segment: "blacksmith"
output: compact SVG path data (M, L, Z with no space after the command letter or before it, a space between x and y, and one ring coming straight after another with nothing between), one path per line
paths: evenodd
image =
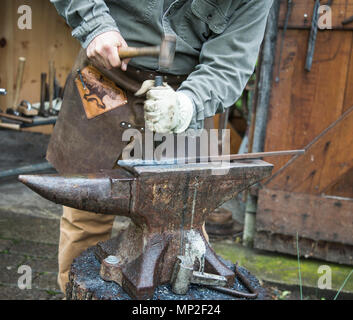
M72 29L72 36L80 41L82 48L66 84L63 105L48 149L47 158L61 174L96 172L102 169L112 169L127 143L121 139L126 123L135 128L146 127L153 131L161 133L181 133L187 130L204 128L207 119L233 105L240 96L255 67L272 0L85 0L50 0ZM114 216L91 213L64 207L61 225L59 252L59 284L63 292L68 279L68 272L73 259L85 249L109 238L113 227ZM78 78L77 69L82 70L91 63L99 67L100 72L115 83L122 91L121 96L128 101L113 109L100 111L99 116L88 119L76 83ZM122 47L137 47L159 45L164 34L176 35L176 50L174 64L167 70L160 68L156 57L140 57L121 61L117 50ZM148 92L147 97L135 95L145 80L152 80L157 75L163 75L168 85L162 90L154 88L147 83L138 95Z

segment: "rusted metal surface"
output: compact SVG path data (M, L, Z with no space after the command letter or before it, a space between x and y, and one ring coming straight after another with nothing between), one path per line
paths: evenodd
M44 197L57 203L83 210L101 213L129 216L133 223L115 239L99 245L100 250L97 255L102 263L101 275L105 280L116 281L134 298L145 299L152 296L155 288L159 285L170 282L177 256L196 251L196 242L203 248L202 267L200 262L194 268L202 268L206 272L226 277L227 286L231 287L234 283L235 274L217 256L203 236L202 227L208 214L246 188L270 175L273 166L260 160L229 163L221 167L211 163L201 164L132 167L130 172L121 168L90 175L70 176L51 175L35 176L20 176L21 181ZM116 256L118 262L114 264L107 263L103 260L111 255Z

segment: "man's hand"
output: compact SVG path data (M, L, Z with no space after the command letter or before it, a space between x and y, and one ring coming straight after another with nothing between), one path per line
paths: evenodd
M182 133L189 127L193 114L193 103L186 95L181 92L175 92L170 86L165 83L162 86L154 87L154 80L146 80L143 84L140 90L135 93L136 96L140 96L147 92L146 97L147 98L144 104L145 118L145 122L146 126L150 131L154 131L158 133Z
M122 61L120 60L118 52L118 48L123 47L128 47L126 42L119 32L115 31L110 31L99 35L91 42L87 48L86 53L88 58L92 60L98 64L109 70L113 68L121 67L122 71L126 71L128 63L130 59L125 59Z

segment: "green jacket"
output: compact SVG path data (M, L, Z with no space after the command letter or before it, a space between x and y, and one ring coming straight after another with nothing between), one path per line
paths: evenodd
M246 84L254 69L263 37L268 14L273 0L119 0L50 0L72 29L72 35L79 40L85 49L98 34L114 30L120 31L129 46L141 46L156 45L160 43L162 35L172 33L177 37L176 53L173 67L166 72L173 74L190 74L178 90L182 91L190 97L194 104L194 115L190 127L196 129L202 128L204 118L223 112L225 108L233 105L240 96ZM130 63L134 66L158 71L158 59L151 57L140 57L132 59Z

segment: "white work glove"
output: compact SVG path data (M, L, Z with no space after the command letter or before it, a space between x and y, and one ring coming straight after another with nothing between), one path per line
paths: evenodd
M170 86L163 82L163 86L154 87L154 80L146 80L135 94L135 96L140 96L146 93L146 99L144 105L145 126L151 131L159 133L182 133L188 128L193 116L193 104L189 97L181 92L174 91Z

